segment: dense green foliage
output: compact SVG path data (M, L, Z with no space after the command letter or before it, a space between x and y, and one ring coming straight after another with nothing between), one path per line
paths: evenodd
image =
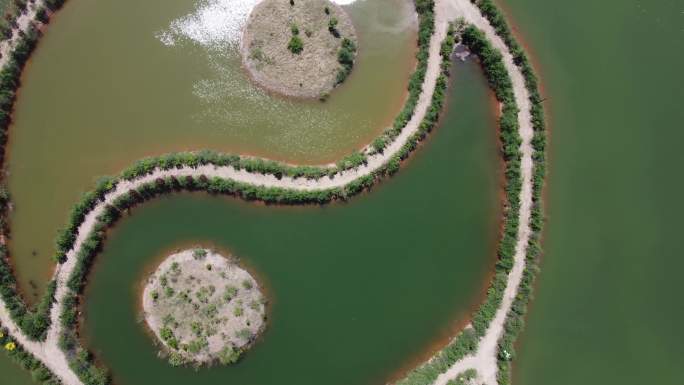
M356 45L353 41L347 38L343 38L340 50L338 52L338 62L340 63L341 67L338 72L336 82L338 85L344 82L351 72L353 68L356 51L357 50Z
M299 54L303 51L304 45L302 39L297 35L293 35L291 38L288 43L288 50L289 50L294 54Z
M109 382L108 374L94 365L91 355L78 344L76 327L78 323L78 295L82 290L89 267L104 242L106 231L129 208L161 194L178 191L206 191L213 194L230 194L244 199L283 204L324 203L349 197L371 187L377 180L398 170L400 164L437 123L445 95L451 53L457 36L451 27L442 47L442 73L438 78L431 105L417 132L388 163L372 174L358 179L341 188L313 191L302 191L254 186L226 179L197 176L159 178L119 197L98 216L94 230L83 243L77 254L77 265L68 281L70 292L65 299L61 317L64 332L60 340L60 347L69 353L71 367L86 384L104 384ZM411 384L428 383L452 363L475 349L479 338L484 332L498 306L512 259L518 225L520 182L520 139L517 133L517 108L513 99L510 80L501 61L501 57L475 28L467 28L463 33L463 40L480 58L489 82L503 108L500 120L502 151L506 163L507 197L502 238L498 252L497 271L484 303L473 317L473 328L465 330L431 362L413 372L402 383ZM206 165L227 166L281 178L285 176L318 179L367 163L367 155L357 152L345 157L333 167L297 166L284 165L274 161L201 151L194 153L179 153L143 159L115 178L103 178L98 183L95 190L85 195L72 211L66 228L58 235L55 259L62 262L73 247L78 228L87 214L122 180L130 180L149 174L158 169L165 170ZM510 47L516 62L523 71L533 104L534 141L535 155L533 228L535 232L528 248L528 264L520 291L506 325L506 333L500 343L500 351L513 352L512 344L521 327L539 252L538 236L542 223L540 200L544 171L544 151L545 139L543 118L536 78L524 54L512 37L503 19L489 0L476 2ZM392 128L372 142L375 151L382 151L401 131L413 115L426 73L430 38L434 31L434 0L415 0L420 22L418 42L417 67L410 80L408 99ZM28 311L16 292L14 279L3 248L0 260L0 291L14 319L31 338L43 338L49 324L48 312L54 296L54 281L34 314ZM0 137L4 143L21 69L40 35L36 27L31 29L17 46L9 63L0 73ZM508 359L500 359L500 383L507 383L509 368ZM64 0L47 0L46 5L51 11L59 8ZM346 53L339 56L340 63L349 61ZM355 47L352 42L346 48L351 52Z
M472 383L472 380L476 379L477 374L476 370L471 368L457 375L456 378L448 381L446 385L468 385Z

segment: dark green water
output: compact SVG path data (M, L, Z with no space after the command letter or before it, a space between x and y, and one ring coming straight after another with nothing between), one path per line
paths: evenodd
M29 372L24 370L10 359L3 350L0 355L0 382L3 385L32 385L36 384L32 380Z
M682 358L684 354L684 333L680 325L684 316L681 285L684 266L682 228L684 185L681 177L684 110L681 105L684 98L684 3L680 0L640 1L629 0L589 1L508 0L504 2L537 58L549 100L552 133L551 166L547 204L549 218L542 271L525 332L519 345L520 355L515 367L515 384L534 385L594 384L599 385L682 384Z
M350 202L322 207L266 207L225 198L202 195L181 195L160 199L135 210L133 215L121 221L111 235L91 277L86 297L84 334L103 362L111 368L118 384L321 384L383 384L402 367L416 360L416 354L429 350L437 339L443 338L480 298L478 294L490 268L498 225L498 186L495 124L488 100L489 95L478 67L471 63L457 66L447 119L405 169L373 191ZM172 248L188 246L199 242L230 250L260 274L272 296L271 319L262 339L237 366L199 370L173 368L156 356L156 351L139 320L138 289L146 269Z

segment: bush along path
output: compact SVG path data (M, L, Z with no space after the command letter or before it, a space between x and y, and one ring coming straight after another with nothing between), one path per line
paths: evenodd
M450 0L448 13L463 19L468 23L462 34L463 43L479 58L487 79L501 105L501 116L499 120L502 151L506 166L506 197L503 227L495 273L484 302L471 319L471 323L446 347L425 364L410 373L398 383L406 385L429 384L444 385L457 378L460 373L473 369L478 373L473 383L490 385L510 383L510 363L514 356L513 344L523 325L523 320L537 269L537 263L541 250L539 242L543 219L541 199L545 169L545 132L543 111L536 77L526 56L515 40L501 13L490 0Z
M207 151L176 154L142 160L117 177L100 179L95 190L89 193L75 206L66 228L58 238L55 259L59 262L53 283L36 311L29 311L16 293L14 279L6 259L0 260L0 319L12 341L33 361L43 363L34 367L52 374L46 383L57 377L64 384L104 384L110 382L107 372L93 365L91 356L79 343L77 336L79 295L82 291L89 266L105 240L106 231L130 207L162 194L182 190L229 194L245 199L288 204L321 203L348 198L371 187L374 183L398 170L400 164L436 124L445 96L450 58L457 37L448 22L459 16L480 28L486 21L476 8L460 0L415 0L420 20L418 66L410 81L408 98L394 125L366 148L343 159L335 165L319 166L292 166L261 159L219 154ZM510 307L508 294L518 288L510 284L516 274L517 256L512 263L503 254L513 248L525 237L529 237L528 173L532 163L526 148L530 146L529 119L529 101L516 88L519 73L509 67L497 68L495 55L491 61L483 60L484 67L502 105L501 131L507 163L508 201L505 232L501 245L501 258L491 292L481 310L473 319L473 327L466 330L455 340L462 355L473 353L478 341L498 340L502 333L490 332L498 323L499 313L507 314ZM9 117L19 73L39 34L31 35L24 60L9 59L5 68L14 64L13 81L4 85L6 76L0 76L3 87L12 87L10 102L2 106ZM487 58L489 34L482 35L470 27L461 31L468 45L483 58ZM23 36L13 48L15 53L28 34L18 34ZM478 372L486 375L493 371L477 366ZM513 79L513 89L504 80L507 76ZM524 107L519 115L515 104ZM9 118L3 126L5 133ZM8 206L4 198L2 208Z

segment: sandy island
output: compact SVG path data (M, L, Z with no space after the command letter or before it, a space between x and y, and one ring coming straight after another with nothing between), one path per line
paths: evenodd
M253 9L244 28L240 50L244 65L253 81L269 91L288 96L302 98L318 98L323 97L344 80L351 71L356 54L357 38L351 19L341 7L327 0L263 0ZM353 49L347 49L343 54L350 41Z
M199 248L177 253L167 257L147 280L143 293L142 301L145 321L164 348L162 356L168 355L170 364L177 366L188 363L197 364L206 364L214 362L229 364L236 362L240 356L252 343L265 327L265 299L256 281L249 272L237 265L235 258L226 258L210 250Z

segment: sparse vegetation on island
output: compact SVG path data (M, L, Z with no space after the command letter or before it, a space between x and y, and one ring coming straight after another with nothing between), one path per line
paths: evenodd
M353 25L350 19L343 9L327 0L302 0L289 4L274 0L264 0L254 8L244 29L241 50L245 65L256 83L269 90L289 96L324 99L335 87L343 82L351 73L356 55L358 45Z
M265 307L262 294L251 275L236 264L234 260L203 248L197 248L176 253L168 257L148 280L143 293L144 319L165 348L164 355L172 366L209 364L213 362L230 363L236 362L240 356L251 344L264 327ZM245 309L244 303L256 304Z

